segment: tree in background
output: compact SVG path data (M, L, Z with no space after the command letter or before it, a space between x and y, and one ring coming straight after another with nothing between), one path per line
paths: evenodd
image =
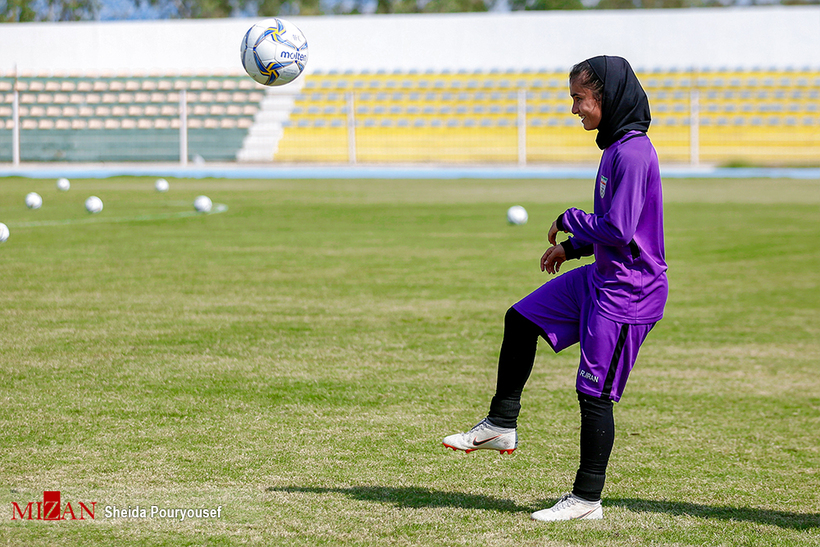
M257 4L258 10L258 15L264 17L269 17L293 15L321 15L325 13L321 5L319 0L262 0Z
M634 9L637 7L633 1L634 0L600 0L596 7L598 9Z
M584 8L580 0L509 0L509 6L513 11L526 10L579 10Z
M0 22L65 21L80 21L99 20L101 11L107 10L105 19L176 19L221 18L236 16L263 17L302 15L380 13L449 13L486 11L499 2L512 11L531 10L584 10L581 0L0 0ZM648 9L702 7L719 7L779 3L790 5L818 5L820 0L600 0L594 9Z
M37 14L31 6L32 2L31 0L7 0L0 15L0 21L5 22L29 22L37 20L36 17Z
M229 17L233 10L229 3L224 0L151 0L151 4L155 6L163 2L167 2L174 6L178 14L178 18L184 19L207 18L220 18Z
M100 0L48 0L44 2L36 2L32 0L8 0L0 4L0 21L7 22L61 21L75 21L96 20L100 7Z
M448 13L471 12L483 12L488 10L488 7L484 0L377 0L376 13Z

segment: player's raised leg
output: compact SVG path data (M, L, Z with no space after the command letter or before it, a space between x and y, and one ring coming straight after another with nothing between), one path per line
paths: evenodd
M443 441L444 446L457 450L469 452L480 449L491 449L510 454L517 446L517 417L520 410L520 399L523 388L530 374L534 361L540 329L511 307L505 315L505 325L499 360L496 393L492 400L488 417L466 432L447 436Z
M487 448L509 453L517 447L517 419L520 413L522 392L533 368L539 336L546 339L554 351L558 351L578 341L578 319L579 311L576 300L564 297L567 284L575 284L582 288L586 287L585 271L567 273L545 284L510 308L505 315L504 332L499 358L496 391L491 403L487 418L468 431L448 436L443 441L444 445L455 450L464 450L468 452L481 448ZM494 436L485 431L492 431L503 436L481 444L481 441Z

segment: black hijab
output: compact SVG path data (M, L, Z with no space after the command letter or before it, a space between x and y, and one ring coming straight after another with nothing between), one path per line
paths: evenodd
M598 56L587 60L595 73L604 84L602 99L602 118L598 128L597 144L602 151L631 131L647 132L651 121L648 99L640 83L628 62L624 58L613 56Z

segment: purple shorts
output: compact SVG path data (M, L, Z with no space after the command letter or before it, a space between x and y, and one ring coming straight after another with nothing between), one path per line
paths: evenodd
M513 306L522 315L543 329L544 337L556 353L580 341L581 357L576 383L577 390L588 395L619 401L638 354L639 349L654 324L631 324L614 321L603 316L592 295L588 277L591 273L592 265L586 265L567 272L551 280L534 291Z

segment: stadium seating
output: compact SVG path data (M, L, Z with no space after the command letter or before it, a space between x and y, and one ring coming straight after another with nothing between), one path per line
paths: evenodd
M600 157L571 114L565 73L549 71L513 72L462 72L452 73L403 73L311 74L299 94L275 156L279 161L345 161L355 149L355 161L516 162L519 158L519 138L525 141L527 162L588 162ZM817 164L820 157L820 70L724 70L708 72L666 70L638 71L653 109L653 123L650 134L664 160L687 163L695 159L706 162L765 164ZM697 154L692 156L691 105L697 91ZM356 126L354 147L346 127L351 103ZM526 132L519 132L520 109L526 109Z
M15 86L19 93L21 161L178 161L180 157L180 93L185 89L187 104L187 140L190 157L199 156L212 161L234 161L264 97L264 90L248 78L239 76L172 76L156 75L24 75L0 78L0 122L6 131L0 131L0 159L9 159L11 152L12 105Z
M13 90L18 89L22 161L178 161L180 152L180 96L185 90L188 154L210 161L345 162L440 162L503 163L528 162L584 163L596 161L600 154L571 113L565 73L552 71L406 72L311 73L291 85L272 89L262 87L243 74L217 75L0 75L0 161L11 160ZM638 70L654 113L650 134L663 161L686 163L694 161L722 164L798 165L817 164L820 157L820 69L793 70Z

